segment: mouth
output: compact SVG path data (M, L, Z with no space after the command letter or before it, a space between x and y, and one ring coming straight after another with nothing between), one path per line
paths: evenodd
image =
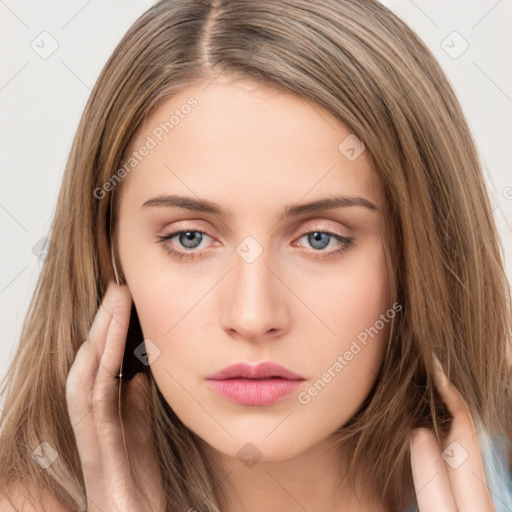
M211 388L232 402L240 405L255 406L267 406L278 402L298 388L306 378L278 364L267 362L255 366L245 363L240 363L229 366L207 378Z

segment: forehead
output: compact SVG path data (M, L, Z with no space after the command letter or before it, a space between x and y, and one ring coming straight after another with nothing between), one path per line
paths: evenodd
M288 194L286 203L316 189L329 192L334 187L345 193L364 194L378 203L378 185L376 176L364 151L348 128L325 109L305 98L248 80L224 80L200 82L163 101L145 120L132 139L126 155L127 160L135 152L144 153L127 177L123 186L145 189L150 194L178 188L202 196L218 193L220 198L227 187L232 191L234 186L242 194L261 194L267 189L267 196L278 190ZM141 151L144 146L151 149Z

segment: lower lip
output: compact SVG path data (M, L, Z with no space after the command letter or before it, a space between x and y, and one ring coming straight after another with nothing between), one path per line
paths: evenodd
M209 380L211 387L231 401L240 405L259 406L267 406L275 403L298 388L302 382L301 380L293 380L281 378L261 379L241 379Z

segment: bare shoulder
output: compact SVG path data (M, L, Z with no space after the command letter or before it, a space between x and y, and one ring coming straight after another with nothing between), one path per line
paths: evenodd
M0 493L0 512L71 512L63 504L47 491L44 492L42 496L42 502L37 503L35 507L28 501L26 497L29 493L26 486L19 484L14 489L8 496L1 492Z

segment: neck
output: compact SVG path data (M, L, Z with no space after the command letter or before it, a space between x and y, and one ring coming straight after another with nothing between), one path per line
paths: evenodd
M368 495L368 487L363 491L362 486L355 483L351 485L345 475L345 465L340 457L340 447L332 445L332 439L326 439L320 443L293 457L285 460L267 460L264 456L259 460L243 460L227 456L215 450L209 445L204 446L220 487L222 498L221 508L222 512L302 512L384 512L383 505Z

